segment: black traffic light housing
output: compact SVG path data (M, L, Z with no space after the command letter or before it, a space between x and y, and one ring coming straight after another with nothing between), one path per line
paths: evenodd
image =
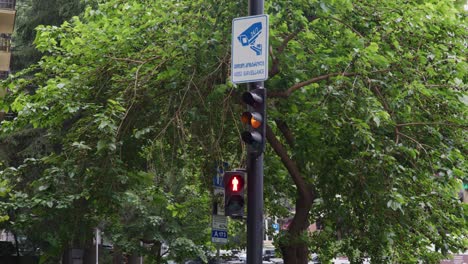
M242 171L225 171L223 179L224 179L225 199L225 215L230 216L236 218L242 218L244 214L244 207L245 203L244 198L244 191L245 185L246 173Z
M243 113L241 119L242 123L248 126L248 131L244 131L241 135L242 139L248 146L248 153L254 153L260 155L264 151L266 140L266 95L266 91L263 87L257 86L258 88L248 91L242 94L242 101L248 105L248 111Z

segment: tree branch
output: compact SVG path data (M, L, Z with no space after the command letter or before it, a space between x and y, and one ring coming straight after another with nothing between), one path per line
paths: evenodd
M270 98L288 98L292 93L293 92L301 88L310 84L314 83L331 78L331 77L340 76L352 76L359 75L359 73L353 73L341 72L339 73L332 73L316 77L296 84L292 86L285 91L281 92L270 92L269 95Z
M456 124L448 122L409 122L411 123L406 123L396 124L397 127L412 126L429 125L439 125L452 126L466 128L467 126Z
M393 115L393 111L391 110L389 105L385 98L382 94L380 90L377 86L372 86L373 91L374 89L375 96L376 94L378 98L380 98L382 104L385 110L391 115Z
M424 144L421 143L415 139L403 133L399 132L399 136L400 135L404 137L407 138L412 141L419 147L424 150L424 152L427 154L428 153L426 149L424 148Z
M270 55L272 58L272 64L271 69L269 72L269 78L271 78L280 72L279 67L279 62L278 55L279 55L284 52L289 42L297 36L302 29L303 28L301 28L293 32L286 37L283 41L281 45L276 49L277 53L273 55L273 49L270 49Z
M133 63L141 64L145 64L146 62L161 58L161 56L155 56L150 58L146 60L139 60L128 58L121 58L110 56L105 55L104 57L112 59L118 61L123 61Z
M292 133L292 132L285 121L277 119L275 119L275 123L276 123L278 128L282 133L286 140L286 141L290 147L294 147L295 139L293 134Z
M371 88L378 99L380 99L381 102L386 112L393 118L394 118L394 113L391 109L388 103L385 98L382 94L380 90L377 86L372 86L371 82L369 81L370 86L371 84ZM402 135L400 132L400 128L399 126L395 126L394 130L395 138L395 144L398 144L400 139L400 135Z
M291 176L298 190L300 196L310 201L314 200L315 196L312 190L308 186L306 182L301 174L297 165L288 155L286 149L280 141L276 137L270 126L267 125L266 129L266 133L267 139L277 155L279 156L283 164L286 168Z
M310 84L319 82L323 80L326 80L332 77L341 76L349 77L361 75L364 73L352 72L339 72L337 73L332 73L324 75L319 76L296 84L292 86L285 91L279 92L269 92L269 97L272 98L287 98L295 91ZM386 69L382 70L378 70L369 73L379 73L388 72L389 70L390 69Z
M358 31L351 26L347 24L343 21L337 18L333 17L328 17L329 18L336 21L340 23L351 30L362 38L364 38L364 36ZM327 18L327 17L323 17L326 18Z
M440 84L442 85L430 84L426 84L426 87L431 88L444 88L461 89L462 87L463 86L453 85L446 85Z
M276 54L273 54L273 50L274 49L270 48L270 55L272 58L272 64L271 69L269 72L269 78L271 78L280 72L279 67L279 62L278 55L282 54L286 48L289 42L297 36L303 29L302 27L288 35L286 37L281 44L276 50ZM319 18L315 16L311 16L307 18L309 22L309 23Z

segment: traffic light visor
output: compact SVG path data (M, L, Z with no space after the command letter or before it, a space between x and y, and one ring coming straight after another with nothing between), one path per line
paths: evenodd
M242 138L244 142L245 142L248 144L258 143L262 143L262 138L261 134L255 131L251 132L248 131L244 131L241 135Z
M225 195L224 199L225 205L225 216L238 217L243 216L244 212L244 188L246 177L246 173L243 171L226 171L223 178L224 187Z
M258 94L252 91L247 91L249 92L244 92L242 95L242 100L247 104L254 107L263 103L263 98Z

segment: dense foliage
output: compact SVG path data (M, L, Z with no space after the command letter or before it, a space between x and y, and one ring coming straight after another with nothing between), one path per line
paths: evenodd
M6 185L3 192L2 206L10 217L4 226L31 239L49 256L57 256L67 247L84 247L90 242L93 228L101 227L121 252L149 254L159 261L162 244L169 244L171 258L181 260L189 255L204 257L202 245L209 246L210 187L216 161L227 161L234 167L241 167L243 162L237 114L243 110L236 97L245 88L229 83L230 21L235 17L246 15L247 4L228 1L178 1L110 0L86 9L84 16L56 26L39 27L35 45L45 55L39 63L7 81L11 92L2 104L17 113L16 120L2 122L0 176ZM270 78L266 84L269 94L269 143L266 158L266 196L269 215L290 217L289 204L297 204L290 230L281 232L276 239L287 263L305 263L308 250L317 252L324 261L338 255L346 255L355 263L369 256L375 263L415 263L420 259L433 263L449 252L456 252L467 246L466 210L456 196L466 175L466 88L468 67L466 60L466 18L455 9L451 1L333 1L267 1L266 11L270 16ZM306 231L308 224L318 219L324 224L324 230L311 234ZM140 247L141 240L151 247Z
M209 218L211 211L208 195L217 160L222 160L219 146L229 138L222 136L224 126L210 127L211 119L208 108L224 108L228 102L217 104L203 100L208 97L222 98L227 87L214 85L220 73L212 72L211 62L218 54L208 51L213 44L204 40L216 38L201 35L212 35L211 29L221 20L221 11L213 10L213 18L198 36L193 31L191 40L182 37L189 35L190 24L202 19L204 6L194 2L184 9L194 8L193 12L178 16L179 22L167 14L176 15L178 5L109 2L102 4L98 10L88 8L83 21L77 18L58 27L39 27L36 42L38 50L47 54L38 65L23 73L35 72L34 77L11 86L10 108L19 115L14 122L2 122L4 151L28 146L22 152L12 151L4 160L2 177L9 180L13 187L8 200L8 209L13 210L11 228L37 242L40 248L55 256L66 247L84 247L91 239L93 227L103 226L112 231L113 242L127 252L139 251L140 240L159 247L164 241L174 252L184 248L184 255L201 254L199 246L209 240ZM22 135L28 131L38 138L37 142L26 142ZM220 111L214 119L227 118L227 113ZM206 57L194 49L204 45ZM208 88L203 91L196 89L201 83ZM229 50L226 44L219 47L220 51ZM221 61L221 70L226 71L225 62ZM241 148L237 141L233 148ZM187 62L192 62L191 67L185 67Z
M466 162L466 40L463 36L467 29L462 17L447 1L388 1L381 3L366 1L353 4L347 0L313 4L307 9L299 3L289 8L278 3L271 4L278 10L288 10L287 15L272 15L273 25L280 25L274 33L273 46L278 48L272 53L273 67L277 61L281 71L268 82L271 97L275 98L270 117L279 121L276 125L283 135L306 187L299 188L299 198L305 201L308 195L316 198L310 214L312 220L320 217L326 229L309 237L314 250L324 257L343 253L356 261L369 254L375 262L412 263L425 256L428 262L435 262L439 255L466 246L466 214L456 197L467 171ZM284 52L280 49L289 36L293 36ZM290 231L284 238L294 241ZM340 241L331 241L329 237L338 237ZM440 250L435 253L431 244Z

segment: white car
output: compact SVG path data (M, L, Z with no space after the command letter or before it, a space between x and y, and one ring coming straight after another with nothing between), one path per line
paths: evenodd
M331 263L336 264L350 264L350 262L347 257L337 257L333 259L332 259ZM321 263L319 259L317 254L313 253L311 256L311 260L307 263L310 264L319 264ZM362 264L370 264L370 261L367 257Z
M239 260L245 263L246 262L247 256L245 252L241 252L238 256Z
M246 253L240 253L239 255L238 253L239 262L244 263L248 262L247 261L247 257ZM263 260L262 263L263 264L275 264L275 263L271 261L267 261Z
M285 261L281 258L271 258L270 261L274 264L283 264L284 262Z
M350 264L350 262L347 257L337 257L332 260L332 263L337 264ZM370 264L370 262L369 258L365 258L363 262L363 264Z
M338 258L334 258L332 261L332 263L337 264L350 264L350 263L347 257L336 257Z

